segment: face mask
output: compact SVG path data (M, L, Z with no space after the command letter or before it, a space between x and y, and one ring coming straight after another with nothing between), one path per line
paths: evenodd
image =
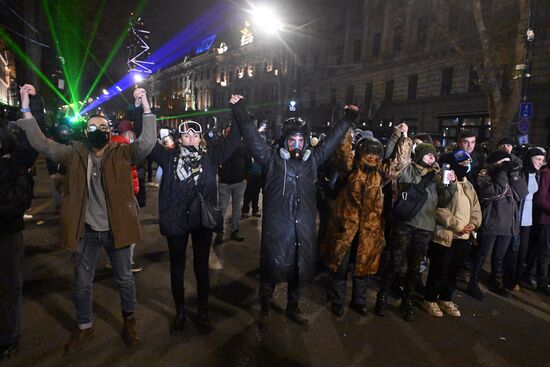
M89 132L87 134L87 141L90 147L97 149L100 149L107 145L107 144L109 140L109 132L107 131L95 130L97 131Z

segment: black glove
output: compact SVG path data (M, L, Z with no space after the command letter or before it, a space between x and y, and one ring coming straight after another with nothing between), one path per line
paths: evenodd
M496 168L507 173L510 173L513 167L513 165L511 161L506 161L502 163Z
M358 118L359 112L350 108L345 108L344 111L344 118L349 121L354 121Z

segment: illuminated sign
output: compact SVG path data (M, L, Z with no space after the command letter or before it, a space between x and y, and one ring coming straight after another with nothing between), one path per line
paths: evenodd
M196 49L196 53L199 54L206 51L210 49L210 48L213 44L216 38L216 34L214 34L205 39L200 43L199 44Z
M245 20L245 26L241 31L241 46L244 46L252 43L254 39L254 36L252 32L249 27L250 27L250 23L249 22Z
M225 42L221 42L220 46L217 49L218 54L222 54L226 52L228 49L228 47L226 43Z

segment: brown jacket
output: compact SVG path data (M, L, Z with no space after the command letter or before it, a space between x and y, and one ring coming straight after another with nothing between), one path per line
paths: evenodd
M466 178L461 181L457 181L457 190L449 204L444 208L437 208L437 225L432 240L433 242L447 247L451 247L453 239L468 239L470 235L459 235L459 233L466 225L471 224L475 226L474 231L480 227L482 219L481 207L475 190L473 186Z
M401 169L410 163L410 151L412 144L409 138L399 138L395 158L390 161L383 162L380 170L369 172L353 165L354 159L351 149L351 143L349 133L336 156L342 176L347 177L346 182L336 198L329 222L326 236L321 245L321 253L326 264L331 271L337 271L343 258L350 249L355 236L358 235L358 243L354 274L359 277L373 274L377 272L381 253L384 245L382 207L383 203L382 188L384 181L381 171L386 173L385 178L390 180L395 178ZM393 177L387 177L388 173Z
M115 248L121 248L137 242L141 239L141 231L136 203L133 192L131 168L133 164L143 160L151 151L156 141L156 120L153 114L145 114L143 120L143 132L133 144L123 145L114 142L110 142L103 154L102 173L103 186L106 198L109 222L114 238ZM43 136L34 118L25 120L18 120L17 125L24 129L32 146L38 151L54 161L66 165L66 183L63 194L60 219L60 246L71 251L76 251L78 241L83 233L86 208L88 198L87 177L88 158L89 150L87 146L79 142L74 142L70 145L59 144Z

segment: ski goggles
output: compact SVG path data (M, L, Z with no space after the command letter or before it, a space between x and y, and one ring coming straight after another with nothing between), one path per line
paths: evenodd
M202 134L202 128L200 124L194 121L183 121L178 127L178 132L181 134L187 134L191 133Z

